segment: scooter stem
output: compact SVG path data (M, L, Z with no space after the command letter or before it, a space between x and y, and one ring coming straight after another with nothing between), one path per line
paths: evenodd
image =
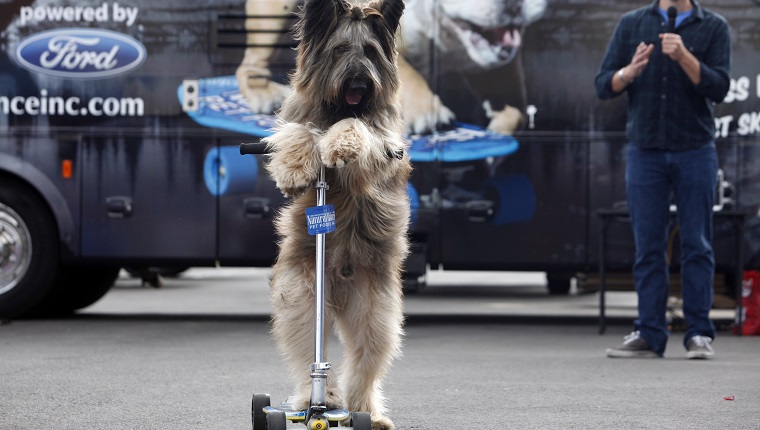
M325 233L317 233L316 238L315 305L315 334L314 353L315 361L311 367L312 388L311 393L311 406L324 407L326 403L326 388L327 370L331 367L330 363L324 362L325 357L325 331L324 310L325 306L324 287L325 247ZM325 168L322 164L315 187L317 196L317 206L325 206L327 185L325 181Z

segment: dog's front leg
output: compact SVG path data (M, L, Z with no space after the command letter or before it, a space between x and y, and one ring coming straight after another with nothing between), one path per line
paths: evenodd
M367 127L361 120L354 118L349 118L336 122L322 137L319 142L319 150L322 162L327 168L340 168L357 159L370 148L373 137Z
M338 122L328 129L319 141L318 147L322 162L329 168L340 168L342 182L351 193L359 195L365 195L372 192L375 187L387 181L398 173L401 168L408 165L408 160L404 154L405 142L400 134L391 132L388 127L367 125L364 121L354 118L348 118Z
M271 156L266 166L267 170L275 181L278 188L287 196L294 196L300 194L313 185L316 180L320 164L319 154L317 150L317 140L321 136L321 131L313 126L294 123L285 123L277 126L274 134L261 140L269 146Z

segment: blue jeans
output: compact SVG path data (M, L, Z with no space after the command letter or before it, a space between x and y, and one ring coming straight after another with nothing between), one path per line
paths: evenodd
M669 334L666 319L666 310L669 288L669 273L667 261L670 216L669 212L671 189L675 198L680 237L683 308L687 326L684 344L695 334L715 338L715 328L708 316L713 303L713 285L715 262L712 246L713 232L713 206L716 192L717 154L714 144L699 149L680 151L642 149L629 145L627 158L626 187L636 250L633 272L638 298L639 317L634 326L657 354L663 355Z

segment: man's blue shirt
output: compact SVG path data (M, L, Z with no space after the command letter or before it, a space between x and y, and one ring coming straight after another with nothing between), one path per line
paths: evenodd
M715 137L714 104L722 101L730 88L731 42L729 28L724 18L701 6L694 0L692 14L682 21L675 31L681 36L685 46L700 62L700 83L695 85L677 63L662 53L659 34L666 32L666 22L659 10L659 1L655 0L652 5L640 8L625 14L618 24L605 54L595 81L597 94L603 100L628 92L627 124L626 129L628 140L637 147L671 150L693 149L712 143ZM611 82L615 73L629 64L640 42L655 44L655 48L642 74L622 92L616 94L611 87Z

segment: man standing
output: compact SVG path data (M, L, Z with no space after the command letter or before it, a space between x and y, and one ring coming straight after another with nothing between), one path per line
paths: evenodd
M633 272L638 298L639 318L634 322L635 330L619 346L606 350L609 357L663 357L669 333L666 318L669 278L666 256L671 189L675 198L681 242L681 270L684 314L688 325L684 341L688 358L710 358L715 354L711 345L716 331L708 316L712 306L715 263L712 246L713 232L713 205L718 165L715 144L714 105L724 99L730 86L730 31L724 18L703 7L695 0L655 0L651 5L626 13L617 25L595 80L597 94L602 99L612 98L625 92L628 96L627 130L626 190L636 250Z

